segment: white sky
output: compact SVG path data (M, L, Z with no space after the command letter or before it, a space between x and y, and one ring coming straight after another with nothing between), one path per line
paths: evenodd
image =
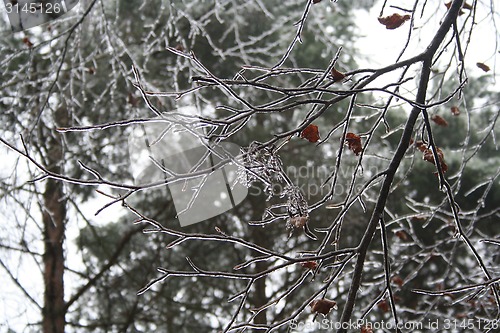
M410 21L405 22L403 26L394 30L389 30L377 21L383 1L378 1L369 12L362 10L356 12L356 21L360 23L358 27L362 36L359 40L359 47L362 51L361 67L382 67L392 63L396 60L402 50L408 35L410 27ZM478 61L486 64L492 69L488 74L494 77L494 72L500 68L500 59L498 55L500 39L499 32L495 29L495 25L500 23L500 16L499 7L493 17L492 12L486 11L487 7L478 5L476 15L477 25L474 30L469 48L465 56L465 61L469 78L486 74L475 65ZM403 56L402 60L418 54L424 50L430 42L437 26L446 13L447 9L444 5L444 1L429 1L424 16L429 21L425 21L416 16L413 34L414 37L408 49ZM414 1L404 0L389 0L382 16L387 16L394 13L405 14L403 11L389 7L393 4L403 8L411 9ZM465 10L465 14L458 17L458 24L463 23L469 11ZM498 1L480 1L484 5L500 5ZM450 52L455 43L447 50ZM429 18L429 13L436 13ZM461 41L463 47L466 41ZM499 20L496 24L494 19Z

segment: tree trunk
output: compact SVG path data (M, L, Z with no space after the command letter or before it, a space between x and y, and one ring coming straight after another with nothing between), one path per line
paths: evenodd
M63 191L62 183L52 179L47 179L46 184L45 191L43 195L43 205L42 210L44 241L45 247L43 256L44 270L44 284L45 284L42 326L44 333L63 333L65 328L65 317L64 284L63 280L64 272L64 256L63 247L65 228L66 212L66 208ZM51 171L60 173L61 169L59 165L63 159L62 143L51 137L46 141L48 169Z

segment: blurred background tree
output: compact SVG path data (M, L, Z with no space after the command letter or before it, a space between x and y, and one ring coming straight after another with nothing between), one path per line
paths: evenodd
M147 78L149 87L159 89L174 87L178 90L189 88L193 70L191 65L169 52L166 47L190 50L212 71L229 78L244 65L270 66L282 56L294 34L293 23L299 20L304 6L303 1L277 2L171 2L153 1L81 1L79 9L68 14L62 19L21 33L9 34L5 24L1 51L3 60L2 136L13 141L21 133L28 148L56 173L65 173L76 178L90 178L76 162L98 170L103 177L125 181L132 178L128 166L127 129L121 128L108 132L91 132L81 135L55 133L57 127L107 122L146 115L141 97L131 83L133 63ZM20 215L16 226L6 225L5 229L28 230L20 235L7 232L2 241L5 256L3 268L32 300L34 307L41 310L44 331L64 331L64 319L71 329L140 330L164 329L168 331L192 332L195 328L188 318L196 318L203 332L229 316L233 308L224 302L224 295L235 289L223 282L215 283L212 290L201 284L195 289L181 281L137 299L136 291L154 277L157 266L174 260L163 251L164 241L144 241L138 234L139 229L127 223L128 217L103 225L80 208L83 203L96 197L92 187L64 186L54 180L32 185L23 182L37 176L37 171L28 166L29 176L3 178L4 200L16 199L25 216ZM355 68L353 60L355 33L348 15L338 18L334 28L329 22L333 16L332 7L324 7L303 33L308 47L300 49L289 57L294 66L324 68L342 45L347 51L342 54L343 65ZM222 222L232 231L250 235L250 238L266 247L274 236L284 234L281 226L263 231L250 228L243 221L259 219L266 204L265 195L257 195L235 209L230 215L214 218L210 225L191 226L190 230L201 232ZM24 257L29 253L42 272L55 265L64 268L45 280L45 297L58 290L58 299L42 299L38 291L25 289L22 274L14 269L16 258ZM253 140L265 140L273 130L291 129L291 123L284 117L278 116L270 122L264 117L258 117L248 131L236 138L237 144L246 145ZM135 200L148 215L156 216L175 226L175 211L165 190L148 195L148 204L140 197ZM25 202L39 202L39 207L53 206L63 212L55 222L48 217L42 222ZM245 257L245 253L233 253L234 257L220 258L218 250L202 250L208 261L224 266ZM261 279L252 306L264 305L266 298L266 279ZM200 106L209 98L211 105L224 98L211 92L196 97L195 105ZM176 109L180 105L170 99L160 98L153 101L162 110ZM82 233L65 246L67 229L81 229ZM61 226L54 235L40 239L36 230L50 231L52 225ZM213 313L205 304L221 303L220 313ZM297 164L316 159L312 150L309 156L302 155ZM265 98L262 91L250 91L256 101ZM349 12L351 4L342 3L337 7L343 12ZM183 255L194 257L200 249L190 248ZM70 279L72 287L64 287L63 279ZM117 286L121 292L110 292L110 286ZM77 250L81 257L71 263L79 255L66 253ZM103 160L109 161L108 168L101 165ZM280 252L287 245L278 242ZM284 85L292 83L284 76ZM48 258L53 263L45 263L42 258ZM266 321L263 311L260 321Z

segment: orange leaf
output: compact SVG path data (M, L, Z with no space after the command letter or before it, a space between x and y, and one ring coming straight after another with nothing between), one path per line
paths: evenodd
M346 134L345 144L346 143L347 144L350 150L352 150L355 154L357 157L362 150L361 137L353 133L350 132Z
M488 72L490 69L490 67L483 63L479 62L475 64L478 66L476 67L478 67L484 71L484 72Z
M314 269L318 266L317 262L315 261L307 261L305 262L301 262L300 265L305 268L313 270Z
M334 82L338 82L343 80L344 79L346 75L343 73L339 71L334 68L332 68L331 73Z
M431 120L435 121L434 122L440 126L445 127L449 126L448 125L448 123L445 119L438 115L433 115L432 117L431 115Z
M458 107L456 106L452 106L451 109L452 114L456 116L458 116L460 113L460 111Z
M326 315L330 312L332 308L336 308L336 303L337 302L326 299L318 299L311 301L310 305L311 307L311 311L316 313L320 313L324 315Z
M395 29L399 27L406 21L410 19L410 15L405 15L403 16L399 14L395 13L390 16L384 17L379 17L378 20L381 24L385 25L386 29L391 29L389 30Z
M314 125L315 124L310 124L302 131L300 137L303 138L307 139L308 141L313 143L317 142L320 138L318 126Z

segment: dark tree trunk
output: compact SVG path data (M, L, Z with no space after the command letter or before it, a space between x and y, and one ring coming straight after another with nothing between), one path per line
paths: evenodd
M63 247L65 230L66 210L66 204L64 198L62 183L48 178L43 196L43 204L42 209L43 215L44 239L45 247L43 256L44 270L44 283L45 287L42 326L44 333L63 333L65 328L65 319L64 284L63 280L64 272L64 256ZM55 172L60 173L61 169L59 165L63 160L62 143L51 137L46 142L48 170Z

